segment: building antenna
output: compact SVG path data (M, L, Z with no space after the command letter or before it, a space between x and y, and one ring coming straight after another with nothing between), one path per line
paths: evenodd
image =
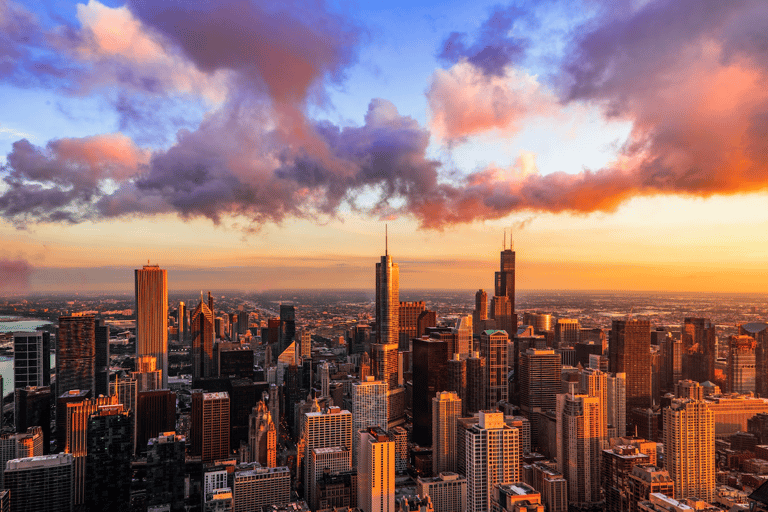
M385 224L385 256L388 256L388 226L389 225Z
M506 250L506 228L504 229L503 242L502 249L503 251Z
M513 250L514 252L514 242L513 233L513 229L514 228L510 227L510 250Z

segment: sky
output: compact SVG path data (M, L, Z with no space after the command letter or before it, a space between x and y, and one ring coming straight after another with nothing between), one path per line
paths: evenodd
M401 266L401 289L490 289L505 238L517 251L518 289L650 290L751 293L768 289L768 194L768 4L763 0L530 0L502 3L487 1L279 1L112 0L19 2L0 0L0 292L131 291L133 269L149 261L168 269L170 290L215 289L374 288L374 264L384 252L384 225L389 227L389 252Z

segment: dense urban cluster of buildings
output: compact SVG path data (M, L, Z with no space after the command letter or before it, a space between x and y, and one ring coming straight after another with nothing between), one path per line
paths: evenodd
M106 322L97 310L58 316L56 332L18 332L13 335L14 359L13 414L0 435L0 511L160 511L465 512L554 512L600 510L615 512L687 512L765 509L768 498L768 323L742 323L732 335L718 338L717 326L708 318L684 317L678 327L653 325L644 316L613 318L609 329L581 325L579 319L538 311L515 310L515 251L504 246L492 294L477 290L472 314L445 316L422 301L400 301L400 267L387 252L376 265L375 310L352 321L343 318L344 334L332 337L309 328L289 302L268 309L224 311L202 292L196 304L169 303L167 270L151 264L135 271L135 330L124 338L135 347L129 368L111 366L110 348L124 325Z

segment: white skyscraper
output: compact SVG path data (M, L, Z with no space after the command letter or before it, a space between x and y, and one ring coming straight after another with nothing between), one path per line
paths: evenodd
M319 406L315 405L314 411L304 414L302 431L304 448L302 455L305 461L304 470L304 481L307 485L306 493L308 502L313 503L315 490L310 484L313 480L311 473L311 466L312 450L320 448L329 448L338 447L344 449L351 468L351 454L353 439L353 420L351 412L335 407L330 407L324 412L319 410Z
M376 427L359 432L359 454L360 460L358 466L358 507L364 512L395 512L395 444L384 429Z
M471 512L487 512L491 510L491 492L495 484L519 481L520 449L518 431L505 424L503 412L480 411L478 423L469 428L465 434L465 445L467 481L468 485L467 498L467 510Z
M377 381L371 376L367 376L366 381L352 384L352 395L351 393L354 423L353 428L355 435L361 430L371 427L379 427L386 430L388 426L388 406L387 393L388 389L387 384L382 381ZM356 463L358 459L358 444L356 443L353 455L353 461Z

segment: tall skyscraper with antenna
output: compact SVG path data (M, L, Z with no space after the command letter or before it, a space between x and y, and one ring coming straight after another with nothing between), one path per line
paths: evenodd
M508 298L511 305L512 311L514 314L515 306L515 252L512 247L511 234L510 237L510 247L506 248L506 232L505 230L502 251L500 255L500 271L495 273L495 297L501 297L503 296Z
M151 357L155 359L157 369L162 371L162 387L167 389L168 355L168 308L167 271L158 266L149 264L140 269L135 269L135 292L137 325L136 330L136 350L137 360L146 357Z
M388 253L388 237L385 233L385 254L376 266L376 343L373 347L374 372L377 379L386 382L390 390L398 387L397 368L397 354L399 338L399 268Z

